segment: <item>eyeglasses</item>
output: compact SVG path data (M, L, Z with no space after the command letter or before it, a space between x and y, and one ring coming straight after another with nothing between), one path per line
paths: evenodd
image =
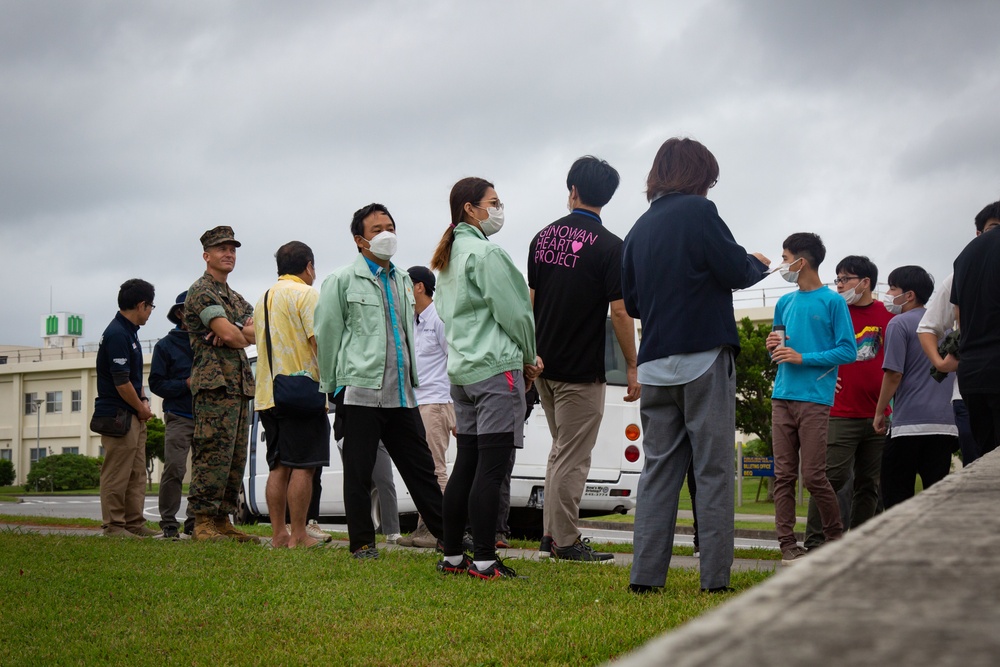
M156 307L154 304L150 303L147 302L147 304L151 310L155 309Z
M834 284L839 285L845 284L852 280L861 279L861 276L841 276L843 277L838 277L833 280Z
M490 208L495 208L500 210L504 210L504 204L498 199L492 199L490 200L482 200L488 204ZM477 205L478 208L484 208L486 207L479 206Z

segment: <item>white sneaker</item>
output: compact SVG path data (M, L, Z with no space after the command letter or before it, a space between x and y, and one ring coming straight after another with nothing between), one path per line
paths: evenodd
M306 533L311 537L325 543L332 541L332 536L320 528L318 522L311 520L306 524Z
M396 544L401 537L401 533L394 533L386 536L386 544Z

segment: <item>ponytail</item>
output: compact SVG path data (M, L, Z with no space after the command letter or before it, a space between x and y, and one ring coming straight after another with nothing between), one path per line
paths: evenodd
M438 271L442 271L447 268L450 258L451 250L455 236L453 226L449 226L441 238L438 244L430 263L431 268Z

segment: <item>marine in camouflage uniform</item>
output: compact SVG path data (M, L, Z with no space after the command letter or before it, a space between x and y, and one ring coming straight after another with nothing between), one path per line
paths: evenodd
M252 321L253 307L228 285L226 278L235 266L235 248L240 246L229 226L220 226L206 232L201 237L207 268L205 274L190 286L184 305L184 322L189 332L193 354L191 380L195 425L192 453L192 476L187 510L195 516L195 539L215 540L229 538L252 542L257 539L232 527L228 515L236 511L241 480L246 465L249 427L249 402L254 396L254 381L244 348L254 342Z

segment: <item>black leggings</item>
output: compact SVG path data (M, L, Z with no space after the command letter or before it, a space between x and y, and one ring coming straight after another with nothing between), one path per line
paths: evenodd
M510 434L510 446L491 446L480 450L476 435L457 435L458 442L456 460L445 491L443 505L444 533L443 545L445 556L461 555L464 529L467 519L471 526L474 544L474 560L487 561L496 559L495 531L500 500L499 496L501 483L506 476L514 444L513 434ZM496 436L491 434L491 441L495 442Z

